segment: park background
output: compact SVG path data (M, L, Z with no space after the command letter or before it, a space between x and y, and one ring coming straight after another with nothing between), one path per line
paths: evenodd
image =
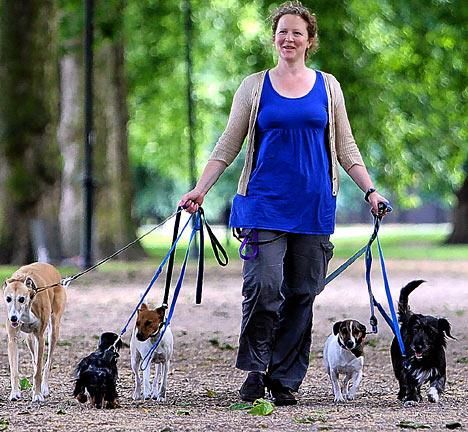
M85 171L85 111L85 2L76 0L40 0L36 1L3 1L0 10L0 155L0 264L22 264L35 259L83 264L84 189L93 189L92 250L94 260L108 255L137 237L140 227L159 222L173 212L182 193L193 185L226 123L234 90L247 74L275 65L268 16L277 3L265 1L220 0L206 1L107 0L95 2L92 84L94 106L90 133L92 173ZM432 230L432 240L461 244L468 243L468 176L466 57L467 50L466 23L468 5L458 0L405 1L367 0L305 2L318 16L320 49L307 63L312 67L332 73L341 81L355 138L379 190L391 199L395 211L387 222L447 223ZM224 224L243 161L241 154L209 194L204 206L210 222ZM338 223L368 223L371 219L361 193L343 172L338 207ZM151 249L135 246L119 256L123 259L139 259L151 253Z
M202 307L194 305L195 264L191 262L172 323L176 344L167 405L133 402L128 348L124 348L119 363L121 410L97 412L71 398L74 364L94 349L100 331L120 331L170 244L172 219L116 258L73 282L68 289L68 301L51 381L52 396L43 405L32 405L26 391L22 402L9 403L9 376L5 328L0 329L0 430L137 430L180 431L273 430L398 430L405 426L447 430L446 425L457 421L466 426L468 363L466 326L468 254L468 174L466 61L468 4L460 0L321 0L305 2L318 16L320 49L308 62L310 66L334 74L341 83L354 135L378 189L391 199L394 210L383 222L380 233L393 295L411 279L422 278L428 281L410 298L414 311L448 317L458 340L449 342L447 356L449 373L448 388L440 404L423 403L405 410L396 399L397 385L392 373L388 349L392 335L381 319L380 334L369 337L364 382L357 402L343 406L333 404L329 384L321 366L321 349L334 321L349 316L368 323L368 301L362 260L355 263L316 299L311 367L295 408L279 408L267 419L229 409L245 376L233 367L241 313L241 266L235 242L225 229L226 211L234 194L243 159L239 156L206 198L204 209L217 234L227 247L231 262L221 270L208 252ZM245 75L275 65L268 16L277 3L267 1L219 0L95 0L92 84L94 105L91 134L85 134L86 115L85 8L92 0L2 0L0 8L0 280L7 278L19 265L39 259L57 263L64 276L75 274L84 264L86 189L94 192L91 238L92 263L107 256L150 230L174 212L180 196L191 187L224 128L234 92ZM372 218L361 193L343 172L331 271L365 244L372 230ZM30 379L31 366L25 346L20 349L22 377ZM384 302L383 286L375 263L373 278L375 296ZM87 177L85 141L92 144L92 177ZM147 299L153 304L160 304L163 287L157 284Z

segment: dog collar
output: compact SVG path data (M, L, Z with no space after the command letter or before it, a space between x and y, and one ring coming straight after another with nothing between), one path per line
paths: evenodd
M342 348L347 351L351 352L357 358L361 357L363 355L362 344L361 346L362 340L359 340L358 346L357 344L356 347L351 350L344 345L339 337L337 339L340 346Z

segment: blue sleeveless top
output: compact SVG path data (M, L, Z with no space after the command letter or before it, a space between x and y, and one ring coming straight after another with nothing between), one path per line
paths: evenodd
M266 229L295 233L325 235L334 233L336 200L332 193L332 187L327 149L327 127L328 123L327 98L323 76L317 71L314 86L305 96L297 98L285 97L276 92L271 83L268 71L265 77L259 107L256 128L256 141L255 164L248 184L246 197L238 194L233 199L230 221L230 227Z

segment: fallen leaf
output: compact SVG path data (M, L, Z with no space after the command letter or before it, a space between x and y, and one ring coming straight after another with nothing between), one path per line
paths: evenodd
M400 427L400 428L415 429L431 429L431 426L426 424L414 422L412 421L399 421L401 422L396 425Z
M239 403L234 403L229 406L229 410L246 410L252 408L252 404L243 402L237 402Z
M249 414L262 416L266 416L271 414L274 410L273 404L270 402L264 399L257 399L253 404L252 408L248 411L250 413Z
M451 429L461 428L462 426L463 425L459 422L451 422L446 424L446 428Z

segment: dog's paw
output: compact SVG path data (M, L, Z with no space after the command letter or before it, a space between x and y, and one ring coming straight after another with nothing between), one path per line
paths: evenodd
M142 395L140 390L139 389L134 391L132 396L133 400L140 400L142 399Z
M166 399L165 395L160 394L158 395L154 395L153 398L156 402L160 402L162 403L166 401Z
M44 397L48 397L50 394L49 388L48 384L44 384L44 382L41 387L41 392Z
M345 402L345 398L340 394L340 395L335 396L334 401L336 403L343 403Z
M45 398L43 397L45 396L41 394L43 393L35 393L32 398L32 402L44 402Z
M427 392L427 396L429 401L433 403L438 403L439 401L439 394L436 388L432 387L430 387Z
M17 401L21 399L21 391L17 390L12 390L10 394L9 399L11 401Z
M88 398L87 399L87 395L85 393L81 393L77 395L76 394L76 399L81 403L86 403Z
M346 396L346 398L348 401L352 401L355 400L356 396L356 394L351 392Z
M412 400L406 400L403 404L404 407L407 408L413 407L419 404L417 403L419 402Z

